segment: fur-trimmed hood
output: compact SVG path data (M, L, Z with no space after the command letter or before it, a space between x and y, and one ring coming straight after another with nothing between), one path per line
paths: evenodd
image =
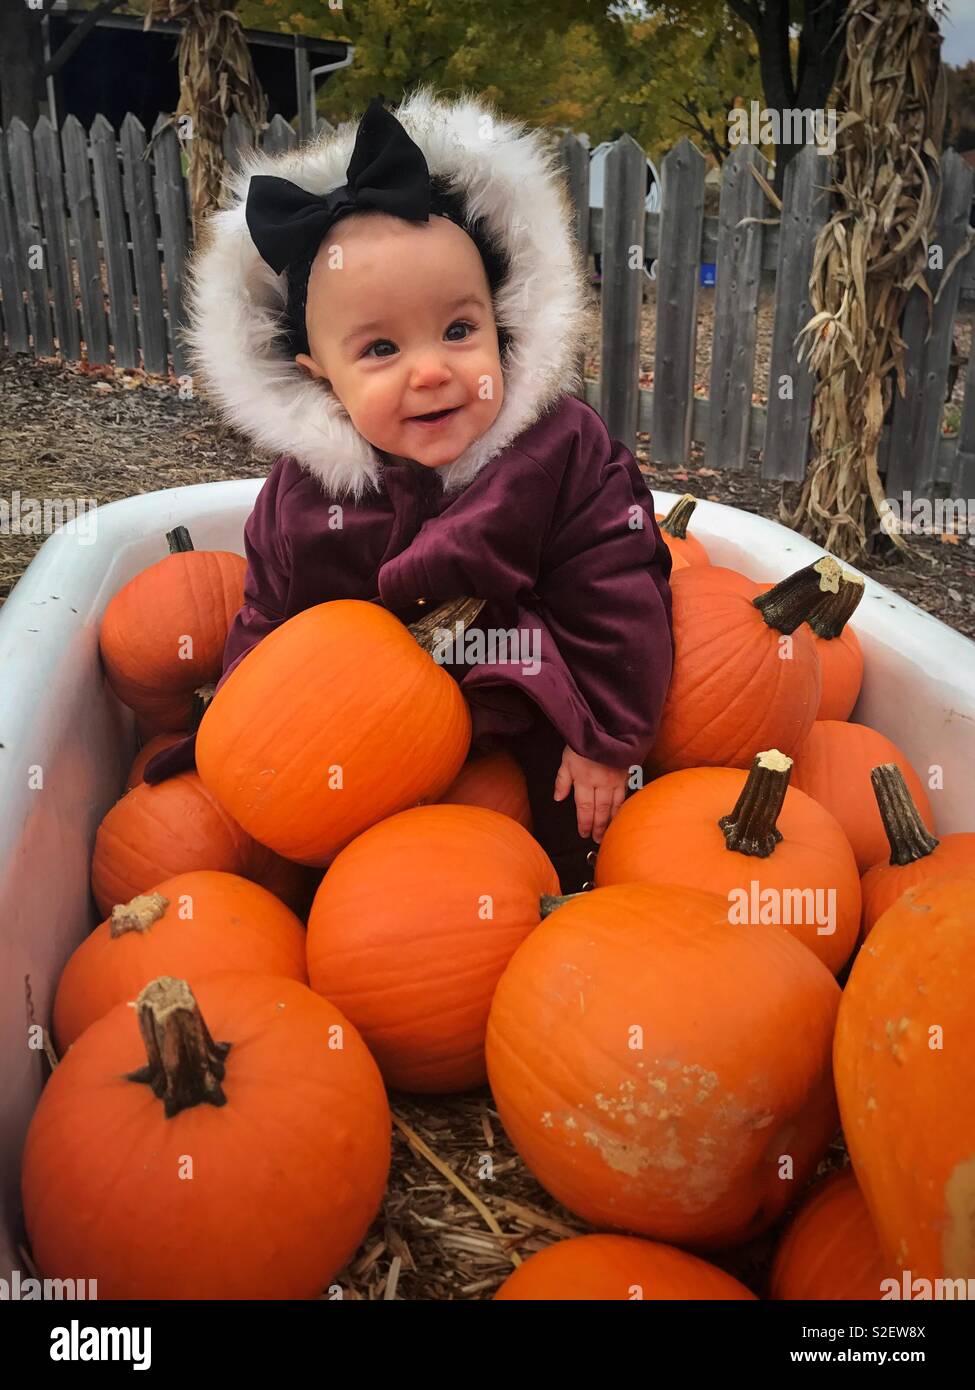
M429 87L417 87L392 112L425 156L431 176L446 176L461 195L472 218L480 216L509 257L510 273L494 295L495 320L511 334L504 367L504 401L492 426L440 474L446 491L465 487L485 465L579 383L578 364L589 307L583 260L572 232L572 212L555 155L541 132L504 118L483 98L468 92L455 101L436 97ZM275 155L251 151L230 180L231 205L212 216L190 268L188 341L193 369L226 419L263 449L291 456L322 483L327 495L359 497L367 486L377 486L383 463L376 449L360 435L338 400L300 370L276 342L288 293L286 274L278 276L261 258L246 227L245 204L249 179L256 174L278 175L319 196L345 184L359 120L347 122L296 151Z

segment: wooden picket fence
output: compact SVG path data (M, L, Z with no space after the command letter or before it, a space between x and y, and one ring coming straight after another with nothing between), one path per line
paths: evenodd
M741 145L723 166L718 217L704 217L706 159L684 138L662 161L662 212L645 214L645 153L628 134L618 139L605 164L605 210L588 208L589 150L571 133L560 145L581 249L602 251L601 377L585 382L585 398L603 414L611 434L635 450L637 431L650 433L652 459L684 463L696 441L710 467L742 469L751 450L761 451L763 477L798 481L804 476L809 450L814 378L797 358L796 335L809 317L808 284L816 235L828 215L829 158L811 146L792 161L786 174L781 215L771 206L751 168L768 177L767 163L758 148ZM161 115L148 143L142 125L129 113L118 135L101 115L88 132L70 116L59 134L44 116L32 132L15 120L0 140L0 289L3 331L7 350L79 359L83 348L87 361L182 375L189 370L180 332L190 227L177 132ZM975 249L952 273L935 307L929 337L922 291L914 290L904 317L907 395L895 399L880 447L887 495L945 493L975 497L975 351L969 358L960 430L954 439L942 435L943 406L960 291L975 292ZM947 267L967 234L974 171L952 150L942 160L943 192L936 239ZM695 396L694 373L700 264L717 264L709 395ZM762 278L774 278L774 318L767 406L753 404L757 313ZM643 258L655 262L656 332L653 390L639 386ZM279 115L263 133L262 149L294 149L298 137ZM254 136L237 116L228 127L224 151L234 166ZM927 281L936 294L943 271L931 270Z

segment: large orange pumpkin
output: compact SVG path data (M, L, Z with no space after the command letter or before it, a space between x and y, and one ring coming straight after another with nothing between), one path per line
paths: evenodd
M928 832L913 800L901 770L896 764L890 763L872 769L871 779L890 848L889 858L870 867L862 877L862 936L866 936L879 918L905 891L931 878L975 867L975 833L963 832L946 835L940 840Z
M145 766L155 754L181 741L187 735L182 731L156 735L146 742L135 756L126 780L125 791L128 791L143 782Z
M788 786L791 761L773 749L759 754L748 773L729 768L693 768L660 777L626 800L607 829L595 863L596 887L636 881L680 884L718 893L725 902L728 920L781 925L811 949L835 975L843 966L856 942L860 920L860 885L855 860L847 838L835 818L810 797Z
M839 1010L834 1049L834 1071L843 1127L853 1166L885 1254L914 1279L975 1279L975 1010L972 1006L972 981L975 976L975 870L930 880L908 891L879 919L854 962Z
M878 1238L852 1168L832 1172L815 1186L790 1221L776 1250L770 1277L770 1296L777 1300L879 1300L882 1295L881 1280L894 1276L892 1263L883 1257Z
M646 1300L753 1300L756 1296L733 1277L704 1260L668 1245L625 1236L593 1234L560 1241L531 1256L503 1283L494 1296L495 1301L528 1300L572 1301L577 1300L623 1301Z
M847 834L861 874L889 854L886 832L873 792L870 774L874 766L894 762L900 767L911 793L927 824L934 825L931 805L920 779L905 756L889 738L869 727L837 720L817 721L794 754L792 785L810 795L834 815Z
M587 891L558 907L519 947L497 986L488 1024L486 1065L503 1126L528 1167L555 1198L588 1222L697 1248L717 1249L755 1236L774 1222L811 1174L837 1128L829 1052L840 993L834 978L813 954L781 928L728 924L727 903L716 895L679 887L632 883Z
M172 553L138 574L111 599L104 613L99 634L100 651L109 683L121 701L135 711L140 733L145 739L162 732L188 729L193 719L195 690L219 679L230 624L242 605L246 561L241 555L219 551L195 551L186 528L180 527L167 535Z
M692 565L672 576L675 664L658 734L647 764L655 772L707 765L748 767L759 750L775 746L788 756L802 742L813 721L820 700L821 674L812 635L802 624L824 593L838 584L839 565L826 557L765 591L762 585L713 565Z
M318 879L314 872L282 859L249 837L208 791L196 773L183 773L152 786L142 782L118 801L104 817L97 832L92 867L92 892L101 915L106 918L117 903L124 903L176 874L204 868L237 874L261 883L301 916L305 916Z
M383 1196L390 1159L390 1115L377 1066L356 1031L334 1006L295 980L231 972L204 977L191 991L185 981L162 978L147 985L133 1007L123 1003L87 1029L55 1069L41 1096L26 1138L22 1178L24 1214L34 1259L45 1278L91 1277L104 1299L313 1299L342 1269L363 1238Z
M827 593L808 619L813 634L822 674L822 692L816 720L845 720L849 718L860 692L863 676L863 656L859 640L848 622L864 594L864 579L851 571L844 568L837 593Z
M533 827L526 780L521 767L512 754L503 748L466 761L458 775L439 799L440 804L459 804L481 806L507 815L529 830Z
M666 515L656 514L662 536L675 561L682 561L681 565L707 565L711 563L705 547L693 534L688 535L688 526L697 504L697 499L690 494L683 494Z
M558 875L541 846L512 818L481 807L430 805L404 811L367 830L338 854L324 877L308 917L307 956L310 985L344 1011L364 1037L390 1086L418 1092L450 1092L478 1085L485 1081L484 1040L487 1016L495 986L514 950L540 920L540 897L559 894Z
M289 977L307 983L304 930L300 921L278 898L264 888L234 874L200 870L165 879L149 893L114 907L109 917L76 948L60 976L53 1008L53 1032L58 1051L63 1052L88 1026L118 1004L134 998L149 981L163 973L187 978L193 987L203 974L236 969Z
M204 714L196 740L196 764L203 782L224 807L257 840L295 861L318 866L367 827L424 799L435 800L451 784L467 756L471 730L470 714L458 684L420 645L462 612L476 612L480 605L469 600L464 608L447 605L416 626L417 636L383 608L371 603L341 600L315 606L296 615L262 640L224 682Z

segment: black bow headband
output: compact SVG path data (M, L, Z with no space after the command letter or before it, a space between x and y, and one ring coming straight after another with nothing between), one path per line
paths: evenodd
M263 260L278 273L316 252L329 228L341 217L356 210L374 209L409 220L429 221L431 192L429 170L423 153L394 116L384 108L379 98L373 98L360 122L351 158L346 171L347 183L323 196L311 194L288 180L274 176L254 175L249 182L245 213L248 230Z

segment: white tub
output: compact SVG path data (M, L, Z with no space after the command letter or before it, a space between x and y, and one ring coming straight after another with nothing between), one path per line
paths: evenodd
M34 1019L46 1026L59 973L70 953L97 921L87 885L96 826L120 792L135 746L132 718L107 687L99 664L97 634L102 613L111 596L141 569L168 553L164 534L178 523L188 525L197 547L243 551L242 527L261 485L257 479L169 490L136 497L98 509L95 543L61 532L47 539L0 614L0 921L3 927L0 954L0 1170L4 1216L0 1237L0 1278L22 1264L15 1253L19 1230L19 1169L22 1140L48 1068L42 1053L28 1048L26 982L29 978ZM943 770L943 789L930 792L939 831L975 830L975 644L869 579L853 624L864 647L867 675L853 718L881 730L903 748L924 780L935 764ZM713 559L759 578L777 579L822 555L818 546L771 522L721 505L701 502L692 525ZM667 510L677 497L657 492L657 510Z

